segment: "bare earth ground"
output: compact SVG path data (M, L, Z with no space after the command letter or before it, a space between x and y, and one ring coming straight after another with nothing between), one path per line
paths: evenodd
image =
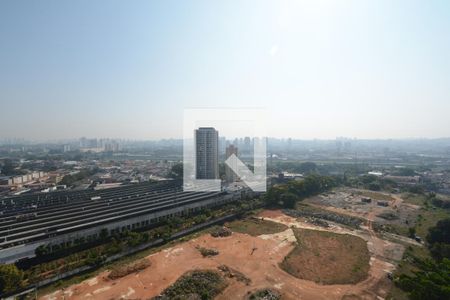
M365 205L361 205L361 195L354 195L358 192L368 192L364 190L350 189L339 189L336 193L326 196L321 195L309 198L303 201L311 206L337 213L366 219L368 222L368 227L360 226L366 229L370 235L375 235L372 226L372 222L378 222L382 224L396 224L406 226L411 226L415 223L420 207L416 205L405 203L401 197L397 195L378 192L369 192L372 194L378 194L382 197L389 198L387 207L378 206L375 202ZM414 240L403 236L385 232L383 235L390 239L396 240L400 242L410 244L421 247L422 245ZM376 216L384 212L393 212L399 216L399 220L387 221ZM405 220L409 220L409 225L405 225Z
M404 202L402 198L395 194L391 194L382 192L375 192L363 190L343 188L340 188L333 192L328 194L323 194L306 199L304 202L316 207L359 217L367 218L371 216L371 220L383 224L390 224L401 225L409 227L414 225L419 213L419 206ZM377 216L383 213L392 213L396 215L398 219L388 221ZM373 201L370 203L363 203L360 199L364 197L371 197ZM377 201L388 202L388 207L378 206Z
M67 288L42 297L46 300L67 299L148 299L158 294L167 287L175 282L183 273L195 269L214 269L223 264L240 272L252 280L249 286L230 278L229 285L216 299L244 299L248 293L263 288L272 288L280 291L284 299L376 299L387 295L391 284L387 278L386 274L395 268L395 262L401 259L404 250L403 246L377 238L370 227L363 230L351 230L335 225L328 228L322 228L287 216L278 211L264 211L259 215L265 219L300 228L305 228L357 235L368 241L368 248L371 256L368 278L356 284L322 285L309 281L296 278L281 269L278 265L288 253L294 248L293 244L296 240L291 228L279 233L262 235L254 237L247 234L235 233L228 237L222 238L214 238L207 234L148 256L151 266L142 271L128 275L117 280L107 280L108 272L104 272L93 278ZM203 258L195 246L217 249L220 253L216 256Z
M370 259L366 241L354 235L346 234L338 234L326 231L303 229L295 228L293 230L298 242L296 247L286 258L280 265L287 272L298 278L309 280L322 284L344 284L357 283L367 278L368 271L370 267L369 263Z

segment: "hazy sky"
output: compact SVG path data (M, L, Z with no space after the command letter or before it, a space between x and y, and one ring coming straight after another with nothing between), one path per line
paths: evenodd
M450 1L411 0L273 1L33 1L2 0L0 4L0 137L19 137L41 139L92 137L114 137L146 139L181 137L183 109L202 107L252 107L265 108L269 111L268 132L270 136L304 138L334 138L338 136L365 138L450 137Z

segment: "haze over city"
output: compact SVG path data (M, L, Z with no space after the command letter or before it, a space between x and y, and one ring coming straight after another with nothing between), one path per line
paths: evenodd
M24 1L3 1L0 5L0 99L2 110L0 137L46 140L86 136L137 139L182 138L183 108L236 107L265 108L269 113L267 125L269 136L308 139L333 139L338 136L361 138L433 138L450 136L450 3L442 1L225 1L218 3L207 1L134 1L130 3L118 1L42 1L29 3Z
M450 0L226 0L222 1L190 0L42 0L38 1L2 0L0 10L0 299L52 300L442 300L450 297Z

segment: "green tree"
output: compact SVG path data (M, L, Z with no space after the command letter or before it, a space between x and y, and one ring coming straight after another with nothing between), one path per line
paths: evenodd
M35 255L38 256L43 256L49 254L51 252L50 248L46 245L42 245L38 246L35 250Z
M397 286L398 286L409 294L410 299L415 300L435 300L450 299L450 260L445 259L440 263L436 263L430 260L421 263L421 271L416 272L411 276L403 274L396 281Z
M283 207L288 208L294 208L297 200L298 198L295 194L291 193L288 192L281 195L281 200L283 203Z
M179 217L175 216L167 220L167 225L172 229L176 229L180 228L180 227L183 223L183 219ZM205 215L206 215L205 211L204 214Z
M305 163L301 163L298 169L299 172L309 174L307 173L312 173L317 171L317 165L315 163L311 162L303 162Z
M416 234L416 230L415 227L409 227L408 232L410 238L414 238Z
M0 265L0 293L7 293L12 292L18 289L22 286L22 281L23 275L22 271L18 269L15 265L11 264L3 264L5 265Z
M285 184L281 184L271 187L265 196L265 201L267 205L271 206L275 206L279 205L282 200L282 195L286 193L292 194L296 197L296 201L301 200L309 196L315 195L322 192L326 191L335 186L335 181L331 177L325 176L321 176L316 174L312 174L307 176L302 180L292 180Z
M101 240L105 240L109 235L108 229L106 228L102 228L99 234L99 236Z
M174 165L173 165L169 173L169 177L176 179L182 179L183 177L183 163L178 163Z
M126 239L127 244L131 247L134 247L140 244L141 242L141 237L139 233L135 232L128 232Z
M368 185L368 189L372 190L373 191L380 191L381 189L381 185L377 182L373 182Z
M105 258L104 256L97 252L97 250L90 250L87 255L86 262L89 265L94 266L98 266L102 264L104 262Z
M450 259L450 244L442 243L435 243L431 245L430 246L430 252L434 259L438 260L436 261L441 261L445 258Z
M13 161L9 159L5 159L3 162L3 167L2 165L1 173L8 176L11 175L15 175L15 168L12 162Z
M268 206L276 206L279 204L281 195L287 191L287 186L285 185L276 185L272 187L271 187L265 196L265 201Z
M419 185L418 184L414 185L408 188L408 192L416 194L424 194L425 192L425 187L423 185Z
M436 226L430 228L427 236L427 240L430 244L437 243L443 243L450 244L450 218L446 218L448 219L444 219L437 222Z
M430 251L432 255L436 260L440 261L445 258L450 259L450 218L446 218L437 222L436 226L430 228L428 234L426 238L429 244Z
M393 173L394 175L399 176L415 176L416 174L416 173L413 169L404 167L405 168L400 168L395 170Z

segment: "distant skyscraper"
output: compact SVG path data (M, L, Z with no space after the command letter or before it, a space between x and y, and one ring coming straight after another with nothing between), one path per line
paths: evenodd
M233 142L233 144L237 147L239 147L239 139L237 138L235 138Z
M233 171L231 168L226 165L225 167L226 181L230 183L233 182L237 181L238 177ZM233 145L229 145L226 149L226 159L227 159L233 154L235 154L237 157L238 155L238 148ZM236 169L237 169L237 166L232 166Z
M196 179L219 179L218 154L218 131L211 127L201 127L195 131L195 138L196 160Z
M244 140L244 149L242 149L242 145L240 148L241 148L241 153L242 151L243 150L246 152L250 152L251 148L251 141L250 137L245 137Z
M80 138L80 140L79 147L82 148L87 148L87 139L84 137Z
M225 154L226 142L226 138L224 137L220 137L219 140L219 156L221 157Z

